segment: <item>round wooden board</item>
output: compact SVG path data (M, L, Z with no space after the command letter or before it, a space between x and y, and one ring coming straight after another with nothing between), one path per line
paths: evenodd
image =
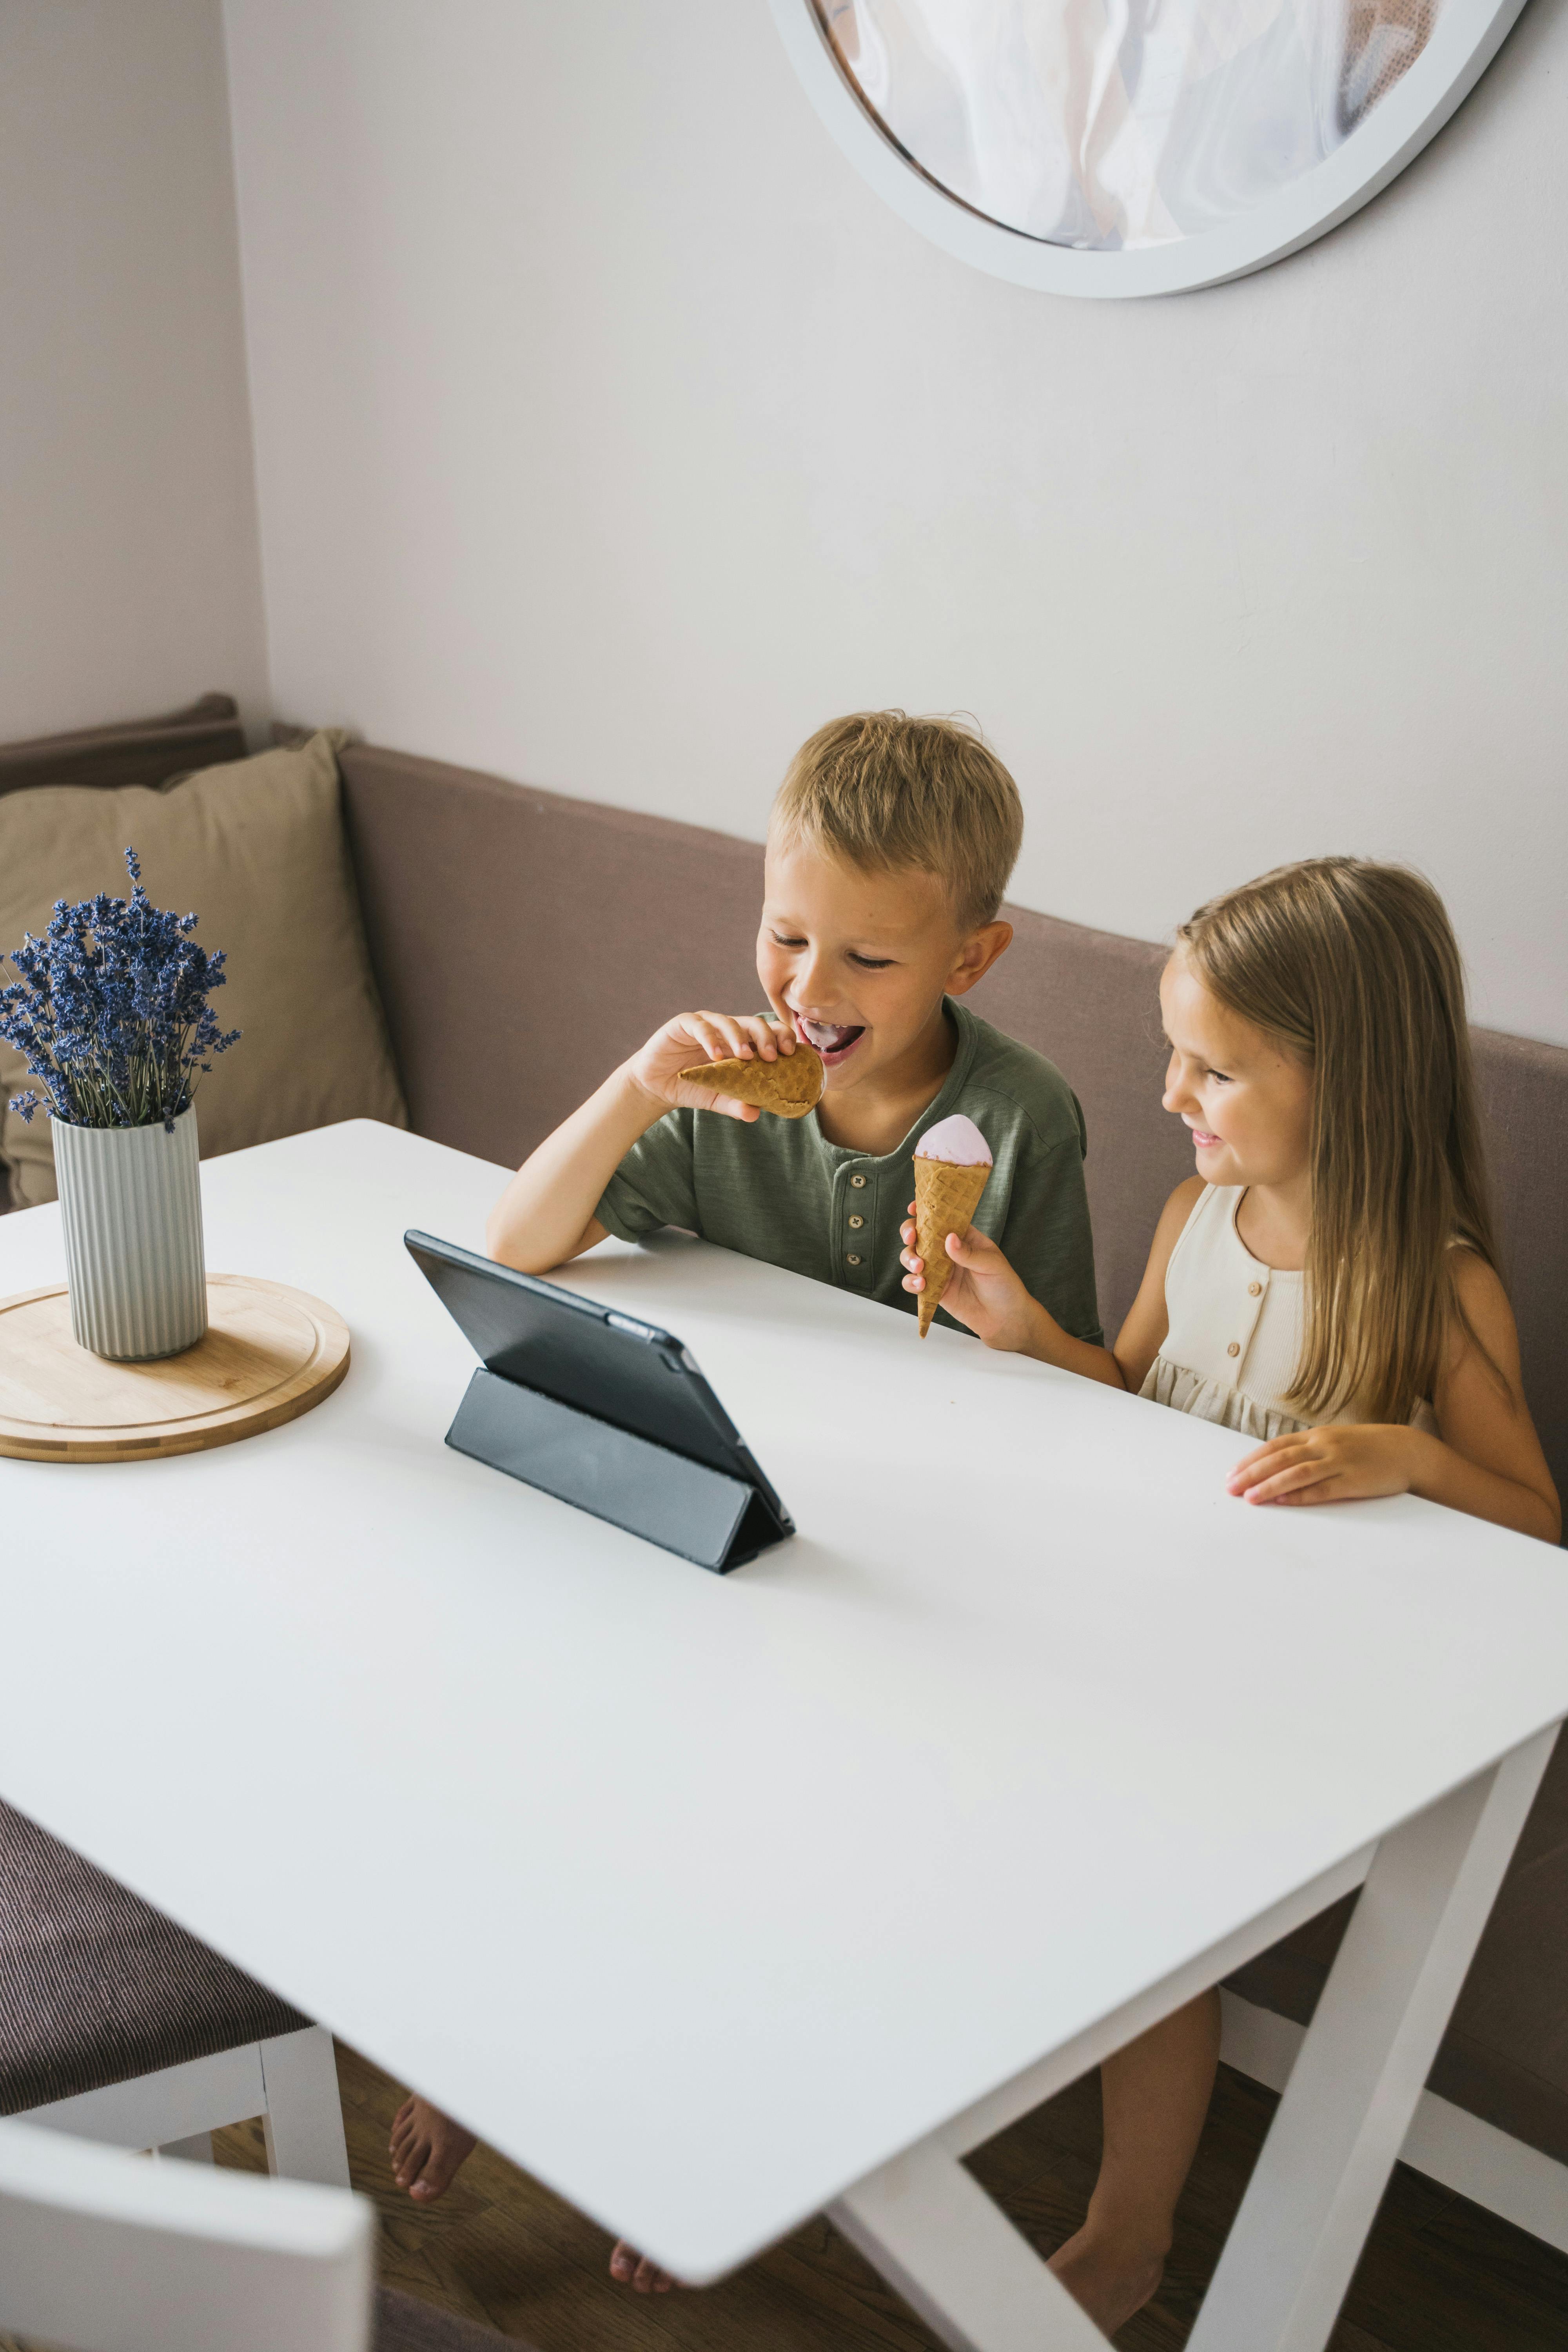
M208 1449L265 1432L305 1412L334 1391L348 1370L351 1338L340 1317L321 1300L284 1285L246 1276L207 1276L209 1328L201 1341L178 1356L142 1363L110 1362L80 1347L71 1335L68 1291L63 1285L0 1300L0 1456L54 1462L128 1461Z

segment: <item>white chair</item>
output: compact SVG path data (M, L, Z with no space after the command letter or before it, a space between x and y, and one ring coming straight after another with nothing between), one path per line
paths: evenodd
M8 1805L0 1802L0 2112L118 2146L211 2159L211 2131L255 2116L264 2119L269 2168L294 2179L347 2188L349 2169L331 2036Z
M0 2328L79 2352L503 2352L510 2340L403 2295L373 2289L375 2228L374 2207L353 2192L184 2164L155 2165L129 2153L7 2121L0 2124Z

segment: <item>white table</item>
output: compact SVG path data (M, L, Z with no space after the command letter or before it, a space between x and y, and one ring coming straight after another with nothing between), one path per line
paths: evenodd
M424 1141L360 1122L207 1164L208 1263L292 1281L334 1302L354 1334L345 1386L304 1420L242 1445L161 1463L72 1468L0 1462L0 1622L5 1628L0 1791L681 2276L711 2280L825 2205L951 2346L1005 2352L1102 2341L956 2159L1122 2042L1365 1876L1366 1890L1195 2332L1194 2352L1302 2352L1323 2344L1568 1697L1568 1576L1553 1550L1411 1500L1295 1514L1244 1508L1222 1492L1233 1436L949 1334L679 1236L641 1252L606 1244L566 1278L687 1339L799 1522L799 1538L721 1580L443 1448L474 1360L400 1244L406 1225L478 1245L500 1171ZM0 1222L0 1294L46 1282L64 1267L56 1211Z

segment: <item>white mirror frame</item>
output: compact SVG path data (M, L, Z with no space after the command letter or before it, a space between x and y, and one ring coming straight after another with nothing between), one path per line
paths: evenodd
M1216 285L1248 274L1299 250L1341 224L1382 191L1449 120L1489 64L1522 8L1523 0L1445 0L1424 51L1366 121L1331 156L1244 215L1170 245L1119 251L1084 251L1034 239L973 212L914 167L883 131L850 85L809 0L769 0L780 37L822 120L845 154L895 212L946 252L998 278L1043 291L1099 299L1152 296Z

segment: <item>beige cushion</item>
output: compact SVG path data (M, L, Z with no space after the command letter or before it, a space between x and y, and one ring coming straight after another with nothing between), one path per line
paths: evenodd
M203 1158L353 1117L369 1117L406 1127L407 1115L367 953L341 813L334 734L322 732L303 744L203 771L165 790L52 787L16 792L0 800L0 953L45 929L55 900L128 891L123 848L134 845L153 903L199 916L198 942L227 952L227 983L212 1000L223 1026L246 1033L199 1082L196 1104ZM8 1163L13 1206L26 1207L56 1197L48 1118L41 1108L28 1127L5 1106L28 1082L19 1055L0 1043L0 1159Z

